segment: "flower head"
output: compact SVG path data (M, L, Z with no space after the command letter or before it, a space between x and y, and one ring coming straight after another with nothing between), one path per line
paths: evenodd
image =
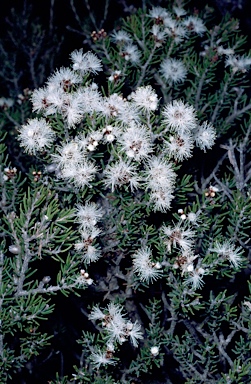
M163 77L167 82L178 83L183 82L185 79L187 74L187 70L185 66L182 61L171 58L167 58L162 61L162 62L160 66L160 72Z
M138 88L137 88L135 92L134 92L130 95L132 100L133 100L137 107L146 111L153 111L157 109L158 104L158 100L157 95L151 86L143 86Z
M96 72L102 71L102 66L101 62L95 54L89 51L89 52L83 54L83 49L79 49L81 50L76 50L72 52L70 56L73 63L73 68L75 71L79 71L82 75L84 75L89 72L96 74L98 73Z
M242 248L240 247L236 247L229 241L227 240L221 243L217 241L216 242L214 247L209 249L209 251L217 253L219 257L222 257L223 259L227 259L230 263L232 267L237 268L239 268L242 262Z
M38 119L37 118L28 120L27 124L22 126L19 131L19 135L18 139L20 142L20 146L24 147L27 152L31 154L36 154L37 151L42 151L51 146L54 139L55 138L55 134L48 123L47 123L45 119Z
M92 229L97 223L101 218L103 216L103 212L101 208L98 207L96 203L90 202L92 203L88 202L84 205L77 204L77 220L83 229L91 228Z
M174 101L166 105L163 111L164 120L170 129L180 134L181 133L189 131L195 128L197 123L196 118L195 109L187 104L185 104L180 100L174 100Z
M183 24L189 32L194 32L201 36L206 30L206 28L201 19L197 17L193 16L190 16L183 20Z
M201 126L198 126L197 130L194 136L195 136L195 141L197 146L205 152L207 148L208 149L211 149L214 144L216 137L216 133L214 128L211 123L205 122L203 122Z
M162 272L160 269L161 267L160 263L155 263L151 261L151 252L150 248L145 246L135 252L132 257L133 257L133 268L134 272L138 275L141 281L145 281L147 282L158 279L161 276Z
M119 138L118 140L122 146L122 150L126 153L128 157L137 160L135 161L139 161L142 159L147 158L152 150L152 146L151 142L150 135L145 126L137 125L139 124L132 123L129 128L126 129Z
M136 169L134 165L129 163L122 160L119 160L119 161L111 165L107 166L104 172L105 180L104 178L104 183L107 187L111 187L112 192L114 191L116 187L120 187L124 185L128 185L129 184L132 191L138 188L140 179L137 173Z

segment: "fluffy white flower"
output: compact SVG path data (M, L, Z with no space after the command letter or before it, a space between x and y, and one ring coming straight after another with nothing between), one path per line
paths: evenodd
M178 135L177 134L169 137L169 141L165 141L165 149L167 153L170 157L172 157L177 161L182 161L192 156L193 142L193 140L192 136L188 133L185 133L185 132Z
M54 132L46 121L45 119L38 119L36 118L28 120L27 124L22 126L19 131L19 135L18 139L20 142L20 146L24 148L29 154L34 154L38 151L43 151L46 147L50 147L55 137L55 133Z
M82 163L83 158L84 154L81 150L77 142L73 141L71 141L71 142L63 144L60 148L59 146L55 149L57 149L58 154L54 154L52 155L53 159L53 161L57 164L60 169L64 168L68 169L72 167L74 168L74 173L75 171L76 166L77 166Z
M101 256L101 251L99 249L92 245L88 245L86 249L84 251L82 255L82 260L88 264L90 264L92 262L96 262Z
M156 190L162 189L168 191L172 191L176 177L172 164L163 159L156 157L151 157L147 163L147 167L145 173L145 179L148 187L152 190Z
M119 161L111 165L107 166L104 172L105 179L103 180L106 187L111 187L112 192L114 191L116 187L120 187L124 185L128 185L129 184L132 191L138 188L140 179L138 175L138 173L134 165L129 163L122 160L119 160Z
M182 16L186 15L187 11L182 8L175 6L173 6L173 10L177 17L180 18Z
M242 257L243 249L240 247L236 247L229 241L227 240L222 243L221 243L217 241L216 242L213 248L210 248L209 251L217 253L219 257L222 257L223 259L227 259L230 263L232 267L236 268L240 267L240 266L242 262Z
M162 275L162 271L159 269L160 265L159 263L155 263L151 261L151 257L152 257L151 251L149 247L145 246L135 252L132 257L133 259L133 269L135 273L139 276L140 280L144 282L145 281L147 282L158 279Z
M122 151L125 151L126 155L130 158L135 159L133 160L139 161L148 157L150 152L152 151L152 146L151 142L150 135L146 127L134 123L132 123L130 127L125 130L118 139L118 141L122 147Z
M77 204L77 211L76 213L78 222L81 226L81 228L86 229L88 228L92 229L102 217L103 213L102 209L98 207L96 203L90 202L92 203L88 202L84 205Z
M195 141L197 146L205 152L207 148L208 149L211 149L214 144L216 137L216 133L214 128L211 123L205 122L204 121L200 127L199 125L195 134Z
M80 242L74 244L74 247L76 251L81 251L85 249L87 249L88 246L92 244L95 238L100 235L101 231L100 229L95 227L91 227L91 228L88 227L83 229L80 232L82 238Z
M94 179L97 172L97 167L91 162L84 159L80 162L82 163L75 166L65 166L65 167L61 169L61 172L62 178L71 179L71 180L77 188L83 188L86 186L90 186L90 182Z
M161 231L163 232L163 236L164 242L167 246L168 251L170 252L172 248L172 246L176 248L177 246L179 247L184 251L190 251L193 246L194 242L194 238L196 234L195 232L188 228L189 229L182 228L178 223L176 226L172 227L168 226L167 228L164 224L164 226L162 226Z
M129 336L132 343L134 347L137 347L138 345L138 339L143 339L143 334L141 330L141 326L137 321L134 323L128 322L126 325L126 335Z
M207 29L200 18L194 16L190 16L183 20L183 24L189 32L194 32L201 36Z
M79 94L74 92L74 93L68 95L67 102L63 104L62 110L62 114L66 121L69 127L73 127L77 124L80 123L83 118L84 114L83 107L83 103L80 97L79 98Z
M95 365L96 368L99 369L101 365L112 365L116 364L116 360L114 360L108 353L107 355L107 351L104 351L104 352L99 349L96 349L91 352L90 360L91 358L93 365Z
M90 86L82 87L77 90L74 95L74 97L79 103L80 108L81 106L81 111L84 113L92 114L95 112L99 112L102 110L102 106L103 100L101 95L99 91L91 85Z
M10 98L6 98L2 97L0 99L0 107L7 108L11 108L14 104L14 100Z
M102 71L102 64L101 62L95 54L89 51L89 52L83 54L83 49L79 49L81 50L76 50L72 52L70 56L73 63L73 69L80 72L83 76L84 75L89 72L92 73L97 74L97 72Z
M164 24L165 28L164 30L167 35L172 39L174 40L174 42L178 44L179 43L187 37L187 32L186 30L180 23L173 19L169 16L164 19Z
M50 89L55 89L62 88L62 90L66 92L67 91L71 90L71 89L73 85L81 83L82 79L82 77L78 74L70 69L71 68L65 68L63 67L58 70L56 70L52 76L50 76L47 82L47 87Z
M233 55L229 55L231 56L228 56L225 62L225 67L229 66L231 67L233 72L235 73L235 72L239 71L243 73L247 72L251 64L251 58L243 56L242 57L238 57Z
M127 107L128 102L121 96L116 93L115 93L110 96L103 99L102 107L101 108L102 114L108 117L116 117L121 114L123 114L125 110Z
M197 123L196 118L195 109L191 105L185 104L180 100L174 100L174 101L166 105L163 111L164 120L168 127L179 134L190 130L196 128Z
M44 112L48 106L47 95L48 97L48 91L46 87L43 88L35 89L31 96L31 100L33 105L33 112Z
M160 72L163 77L167 82L178 83L183 82L185 79L187 74L187 70L185 66L182 61L171 58L167 58L162 61L162 62L160 66Z
M130 96L136 105L138 107L144 110L149 111L154 111L157 109L158 105L158 100L156 92L155 92L151 86L144 86L137 88L135 92L132 92Z
M184 281L185 286L186 285L190 285L192 289L201 289L204 284L203 277L206 271L202 268L198 268L187 275Z
M154 24L151 29L155 43L156 47L161 47L164 42L166 38L166 32L162 30L158 24Z
M130 44L128 44L122 47L121 55L125 58L125 60L130 62L132 64L138 64L140 59L141 54L136 45Z
M158 23L164 22L163 21L163 19L167 17L169 14L167 10L159 6L152 8L149 13L149 17L153 18Z
M126 44L128 44L132 42L132 39L130 35L125 31L121 30L117 31L114 31L111 35L112 40L117 43L122 44L128 43Z
M172 200L174 199L173 189L169 189L155 188L150 193L150 200L154 205L154 211L158 211L165 212L170 209Z

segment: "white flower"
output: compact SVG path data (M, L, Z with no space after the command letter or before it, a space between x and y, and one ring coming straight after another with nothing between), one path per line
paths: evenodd
M196 226L198 226L198 222L200 222L201 221L199 217L199 216L201 212L200 210L195 213L193 212L189 212L187 215L187 218L190 223Z
M90 264L92 262L96 262L101 256L101 251L99 249L92 245L88 245L86 249L84 251L82 255L82 260L88 264Z
M28 120L27 124L22 126L19 131L19 135L18 139L20 142L20 146L24 148L28 153L32 154L36 154L37 151L43 151L47 147L51 146L55 137L55 133L45 119L38 119L37 118Z
M162 62L160 66L160 72L161 74L167 82L177 83L182 82L185 80L187 74L187 70L185 66L182 61L171 58L167 58L162 61Z
M152 19L153 17L157 23L161 23L161 20L163 23L163 19L169 15L168 11L165 9L159 6L158 7L154 7L150 10L149 15Z
M74 95L74 98L79 102L79 106L81 109L82 113L85 113L92 114L95 112L99 112L102 110L102 106L103 100L101 95L97 88L93 87L94 83L93 82L90 86L82 87L77 90Z
M31 96L31 100L33 105L33 112L44 112L48 106L47 95L48 97L48 91L46 87L43 88L35 89Z
M229 66L231 67L233 72L235 73L235 72L239 71L243 73L247 72L247 68L248 70L251 64L251 58L243 56L239 57L232 55L231 55L226 59L225 64L226 67Z
M162 189L167 191L172 191L176 177L172 164L163 159L156 157L151 157L147 163L147 167L145 172L145 176L147 187L153 190L157 190Z
M170 129L180 134L181 133L186 132L190 130L195 128L197 124L195 110L193 107L183 103L181 100L175 100L164 107L163 114L165 118L165 122Z
M151 255L152 257L151 251L149 247L145 246L135 252L132 257L133 259L133 269L135 273L139 276L140 280L144 282L145 281L147 282L158 279L162 275L162 271L160 270L159 269L159 263L156 268L156 263L152 262L151 259Z
M96 349L91 352L90 360L91 358L93 365L95 365L96 368L99 369L101 365L112 365L116 364L116 362L108 353L107 355L107 351L102 352L100 349Z
M94 307L91 312L89 316L87 317L91 320L103 320L106 316L104 312L102 311L101 310L98 306L94 306Z
M135 92L134 92L130 95L136 106L146 111L154 111L157 109L158 105L158 100L156 92L155 92L151 86L144 86L137 88Z
M88 202L84 205L77 204L77 213L76 211L77 216L77 220L83 229L89 228L93 228L102 217L103 213L102 209L98 207L96 203L90 202L92 203Z
M133 64L138 64L140 59L140 53L136 45L130 44L128 44L122 47L122 51L121 53L123 57L124 57L126 61L130 61Z
M138 339L143 339L143 335L141 330L140 332L141 326L137 321L134 323L132 323L130 322L126 324L126 335L129 336L132 343L134 347L137 347L138 345Z
M173 10L177 17L180 18L182 16L186 15L187 11L182 8L175 6L173 6Z
M83 118L84 114L83 107L83 103L80 97L79 98L79 93L71 93L73 94L69 94L67 100L62 107L62 114L64 118L65 118L67 122L69 127L73 127L77 124L80 123Z
M180 43L185 38L187 37L187 33L186 29L175 20L173 19L169 16L164 19L164 26L166 27L164 30L167 35L172 39L173 39L176 44Z
M69 68L65 68L63 67L58 70L56 70L54 74L50 76L47 82L48 89L51 88L57 89L61 87L64 92L69 91L73 85L81 83L82 79L80 75L73 71Z
M201 19L197 17L191 16L190 16L183 20L183 24L187 29L190 32L194 32L201 36L207 30Z
M174 196L172 192L174 191L172 190L167 190L159 188L159 189L152 190L150 193L150 200L154 205L154 211L158 211L165 212L170 209L172 200L173 200Z
M130 127L126 129L118 139L118 141L122 146L122 150L126 153L128 157L139 161L143 159L148 157L150 152L152 151L152 146L149 132L148 132L146 127L133 123Z
M117 43L122 44L120 43L124 44L126 43L128 44L132 42L132 38L131 37L126 31L120 30L118 31L114 31L111 35L112 40Z
M118 187L129 184L132 191L135 189L139 188L139 182L140 180L138 174L134 165L121 160L120 160L112 165L108 165L104 171L104 177L105 175L104 183L107 187L111 187L112 192L114 192L115 188Z
M214 128L211 123L205 122L203 122L201 126L198 126L198 127L195 134L195 139L196 145L200 147L200 149L204 150L205 153L206 149L211 149L214 144L216 137L216 133Z
M81 164L77 164L71 163L69 163L68 167L67 165L61 168L60 171L59 177L63 178L64 179L68 179L73 183L74 183L77 188L82 188L86 186L90 186L90 182L94 179L95 174L97 170L95 166L90 162L84 160Z
M83 249L87 249L89 245L91 245L96 237L100 235L101 231L99 228L93 227L88 227L86 228L85 228L80 231L81 237L82 237L81 242L75 243L74 247L76 251L82 251Z
M82 188L86 186L90 186L90 182L93 181L97 172L97 167L91 162L86 160L82 160L81 164L77 165L77 167L72 169L74 170L74 174L70 177L77 188ZM67 178L67 176L66 172L67 168L64 168L62 171L63 176Z
M189 273L185 279L184 284L186 285L190 285L192 289L201 289L204 284L203 277L204 273L205 275L205 271L203 268L199 268L193 271L194 272Z
M175 262L173 266L175 269L180 268L181 270L181 277L182 275L183 277L184 273L189 273L194 271L194 266L193 262L198 258L198 255L194 255L189 249L188 251L184 251L182 254L177 257Z
M165 149L169 156L172 157L177 161L182 161L192 156L193 142L193 140L190 134L184 132L180 134L172 136L169 137L169 141L165 141Z
M150 348L150 351L151 353L154 357L158 355L159 353L159 347L158 346L154 346Z
M80 72L83 76L84 75L89 72L92 73L97 74L97 72L102 71L102 64L101 62L96 55L91 52L90 51L84 54L83 53L83 49L81 48L80 50L76 50L72 52L70 56L73 63L73 69Z
M14 104L14 100L10 98L6 98L2 97L0 99L0 107L9 108L11 108Z
M237 268L239 268L242 263L242 253L243 249L240 247L236 247L229 241L227 240L222 243L221 243L217 241L216 242L214 247L209 249L209 251L217 253L219 257L222 257L223 259L227 259L230 263L232 267Z
M166 38L166 32L160 29L160 26L158 24L154 24L152 27L152 31L151 29L153 35L156 47L161 47Z
M115 93L110 96L103 99L103 102L101 108L102 114L103 114L108 117L116 117L121 114L123 114L125 109L127 108L128 102L121 96L116 93Z
M234 55L234 49L230 48L225 48L222 46L218 46L217 48L217 52L219 55L223 55L224 54L228 56Z
M73 167L73 171L75 172L75 167L82 163L83 158L84 154L83 153L80 149L78 143L74 141L72 141L64 144L60 147L56 148L59 153L60 154L54 154L52 155L54 162L59 165L57 166L60 168L64 168L68 169L72 167Z
M166 227L164 224L161 229L164 235L164 242L167 246L168 253L169 252L171 252L172 246L176 248L177 246L181 248L184 251L190 251L194 244L194 238L196 234L196 233L188 228L189 229L182 228L179 224L171 228L170 226Z

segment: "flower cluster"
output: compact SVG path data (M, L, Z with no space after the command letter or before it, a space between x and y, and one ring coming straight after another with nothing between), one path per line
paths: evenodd
M97 306L93 308L93 309L88 318L95 321L100 320L106 335L106 346L105 351L92 351L91 358L94 364L98 367L102 364L109 364L113 363L112 357L115 350L117 344L122 344L129 339L134 347L138 347L138 340L143 339L143 335L142 333L140 324L136 321L134 323L129 320L128 321L123 313L122 315L123 308L120 304L115 304L111 302L106 309L102 310Z
M75 244L75 250L80 253L84 262L88 264L97 261L101 256L101 252L95 244L95 239L100 235L101 231L96 225L99 220L101 219L102 215L102 210L94 203L87 203L84 205L77 205L77 220L80 225L80 229L81 241Z

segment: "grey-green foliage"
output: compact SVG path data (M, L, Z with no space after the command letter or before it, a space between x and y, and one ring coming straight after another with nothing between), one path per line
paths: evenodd
M19 127L19 140L26 151L34 155L30 157L31 168L26 176L13 169L6 159L5 149L2 145L1 192L1 234L4 240L1 249L1 303L2 331L1 336L2 382L50 342L51 335L40 332L39 326L53 310L53 295L89 285L94 298L81 304L82 337L78 341L83 352L77 355L78 362L68 376L54 374L54 383L148 383L247 383L251 380L250 331L251 292L248 283L250 272L250 154L249 145L251 105L246 91L250 58L241 50L245 40L239 33L237 22L227 17L215 27L211 19L208 31L204 26L210 14L206 11L199 36L191 31L191 24L180 43L175 36L164 30L162 14L178 28L188 16L178 14L170 5L169 10L155 9L160 16L154 19L152 10L140 11L123 22L122 29L137 53L132 61L116 32L110 37L97 31L93 47L104 65L104 73L108 80L97 86L100 92L84 112L78 105L80 117L71 125L66 111L74 94L96 90L91 73L85 72L79 84L64 83L65 109L53 105L50 85L62 86L52 77L45 88L33 94L33 102L39 104L39 93L45 92L43 107L34 107L47 122L51 135L41 151L40 142L29 143L30 131L37 120ZM175 134L184 141L186 135L170 126L163 116L168 105L175 106L174 100L181 101L179 105L196 108L198 126L193 129L193 136L206 119L217 132L216 145L197 145L202 149L210 149L212 155L201 153L195 146L186 158L175 156L165 147ZM144 124L150 132L151 148L145 159L130 159L122 139L130 124L137 130ZM170 205L158 206L153 198L155 190L150 182L148 166L154 156L167 166L171 182L159 191L170 193ZM121 159L134 168L140 182L129 185L130 177L118 178L113 185L113 175L105 178L111 164L117 164ZM160 69L166 57L181 60L188 73L177 81L166 79ZM117 108L124 102L138 118L138 123L119 120ZM152 104L137 109L135 92L139 90L150 94ZM3 118L16 119L20 106L2 110ZM95 175L89 179L82 170L83 164L90 171L91 164L96 166ZM88 57L99 67L98 59L79 51L76 55L84 60ZM111 126L118 135L109 142L104 139ZM158 25L157 31L164 41L154 38L152 25ZM11 349L11 338L19 341L19 351ZM57 267L55 275L50 276L50 266L55 262ZM162 178L161 174L153 176L160 185ZM111 109L110 114L104 112L107 101ZM83 213L87 208L91 211L87 220ZM71 160L79 154L77 165ZM71 156L63 158L64 149Z

